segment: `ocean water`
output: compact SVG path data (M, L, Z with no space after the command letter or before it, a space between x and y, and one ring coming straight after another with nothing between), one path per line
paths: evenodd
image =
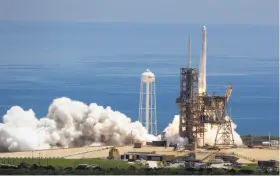
M87 103L94 102L103 106L108 106L129 116L134 121L138 119L138 110L140 82L140 75L147 68L154 72L156 76L158 130L162 131L179 111L174 101L179 94L179 69L187 64L188 35L192 35L192 66L197 67L200 59L201 41L201 25L164 24L117 24L85 22L48 22L0 21L0 109L1 119L8 109L15 105L22 106L25 110L33 109L39 119L47 114L48 108L53 99L64 96ZM237 125L237 132L241 134L266 135L270 132L273 135L278 135L279 126L278 105L278 26L236 25L207 25L207 89L208 93L225 94L227 84L233 84L233 90L229 104L233 120Z

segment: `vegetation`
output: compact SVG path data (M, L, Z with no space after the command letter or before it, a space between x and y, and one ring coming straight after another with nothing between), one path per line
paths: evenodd
M19 174L32 175L47 175L45 174L53 175L57 174L62 175L115 175L246 175L268 175L266 174L274 175L278 175L280 172L272 172L268 173L260 170L253 170L245 169L237 170L233 169L229 170L219 169L201 169L197 170L193 169L173 168L167 169L161 168L157 169L143 168L137 168L133 166L126 168L112 168L102 169L78 170L71 168L64 168L50 169L39 167L35 167L33 166L29 168L10 169L12 168L6 169L0 169L0 174L5 175Z
M134 164L130 164L126 162L117 160L93 159L72 159L50 158L40 158L42 159L34 158L0 158L0 163L14 165L18 166L18 168L14 168L9 166L1 165L0 170L0 175L24 175L79 175L142 175L206 175L265 175L269 174L275 175L279 175L279 172L272 172L268 173L257 168L256 164L251 164L247 166L240 168L234 168L230 170L220 169L201 169L197 170L193 169L175 168L161 168L153 169L142 166L138 163ZM77 169L78 164L93 164L101 166L99 167L94 167L87 169ZM158 164L161 165L160 161Z
M96 164L103 168L116 168L114 167L123 168L127 168L131 166L132 165L124 161L117 160L113 160L97 159L98 158L92 159L72 159L52 158L39 158L41 159L35 158L0 158L0 163L5 164L18 165L21 163L25 163L29 165L33 165L34 164L42 166L48 166L50 165L56 167L64 167L62 168L71 167L75 167L80 164ZM140 163L136 163L134 164L133 164L136 168L141 167Z
M62 175L64 174L69 175L85 175L83 174L92 175L152 175L194 175L198 174L209 175L231 175L258 174L256 175L265 174L269 173L256 169L256 164L249 165L245 167L239 169L235 168L230 170L218 169L201 169L197 170L193 169L175 168L163 168L153 169L147 168L138 164L128 164L127 162L115 160L93 159L69 159L51 158L47 159L17 158L2 158L0 161L2 164L6 164L17 165L18 168L0 166L0 175L12 175L16 174L18 175L22 174L26 175L53 175L57 174ZM80 164L95 164L100 166L100 167L85 169L79 169L75 168ZM270 172L270 174L278 175L280 172Z
M251 163L253 164L249 164L246 166L242 167L242 169L253 170L254 170L258 167L256 163Z

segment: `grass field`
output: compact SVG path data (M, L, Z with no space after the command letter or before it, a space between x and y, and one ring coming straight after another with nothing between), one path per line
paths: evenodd
M255 163L251 163L253 164L248 164L248 165L243 167L242 169L256 170L255 169L259 166Z
M133 164L129 164L129 163L124 161L114 160L96 159L98 158L92 159L71 159L51 158L44 158L40 159L36 158L0 158L0 163L5 164L19 165L22 162L24 162L31 165L34 164L45 166L51 165L55 167L61 167L65 168L66 167L70 167L74 168L79 164L97 164L101 166L99 167L106 168L116 168L114 167L123 168L127 168L132 165L138 168L143 167L143 166L137 163Z

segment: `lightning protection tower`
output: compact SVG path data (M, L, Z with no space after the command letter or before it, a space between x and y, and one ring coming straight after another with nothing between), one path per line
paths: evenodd
M139 111L139 120L142 124L147 130L149 134L157 135L157 127L156 108L156 97L155 80L155 76L148 68L141 76L140 94Z

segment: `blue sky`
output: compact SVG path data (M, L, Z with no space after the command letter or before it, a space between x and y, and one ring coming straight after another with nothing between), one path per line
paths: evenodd
M0 0L0 20L56 20L79 21L117 22L150 23L194 23L217 24L278 24L279 0Z

